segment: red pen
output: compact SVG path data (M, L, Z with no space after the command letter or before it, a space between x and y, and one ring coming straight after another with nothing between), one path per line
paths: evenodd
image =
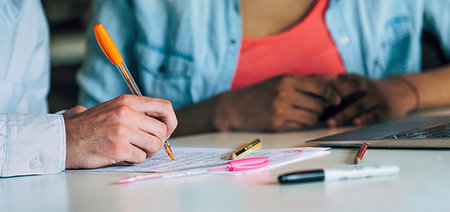
M355 164L359 164L359 163L362 159L368 147L369 146L365 143L363 144L362 144L356 156L355 157L354 162Z

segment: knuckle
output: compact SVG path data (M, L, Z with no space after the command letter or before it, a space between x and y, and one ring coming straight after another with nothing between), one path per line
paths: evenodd
M153 141L148 142L147 154L150 155L152 155L159 151L164 145L164 141L160 139L156 138L154 139L151 140Z
M136 162L139 163L143 163L146 159L147 158L147 154L141 151L138 155L136 159Z
M162 135L166 132L168 127L167 126L165 123L154 119L153 122L153 132L158 138L162 138L161 134Z
M160 149L164 148L165 140L164 138L164 140L160 140L158 148L156 151L160 150Z
M165 99L161 99L161 103L164 105L166 106L164 107L173 108L172 104L169 100Z
M280 90L277 95L276 98L276 99L280 100L284 100L289 99L290 93L289 91L282 89L284 90Z
M121 125L120 125L117 127L117 131L116 132L118 137L122 138L127 137L128 133L128 129L125 127Z
M279 116L285 113L286 110L284 109L285 107L283 103L281 102L283 101L275 101L272 105L271 111L272 117L273 119L277 119L277 116Z
M171 123L170 121L169 129L174 130L175 130L178 125L178 120L175 118Z
M111 145L110 147L113 154L114 155L119 157L120 158L126 154L125 148L122 147L122 145L120 145L116 143L116 144Z
M165 140L167 137L167 126L161 123L161 126L160 126L158 131L156 133L156 137L161 140Z
M281 80L285 80L290 81L296 76L292 74L285 74L281 76Z
M305 124L309 126L312 126L316 124L318 120L318 116L312 113L308 113L304 116L304 120L303 118Z
M273 117L271 122L270 129L270 130L277 131L281 131L283 128L283 121L280 119L276 117Z
M291 84L293 82L294 76L295 75L289 74L284 74L286 75L282 75L279 79L277 88L278 87L280 89L285 87L285 85Z
M119 104L124 105L129 101L130 95L128 94L124 94L120 95L120 96L116 98L116 100Z
M120 106L116 109L116 113L118 117L124 118L129 116L130 114L131 116L132 109L126 106L122 105Z
M112 135L113 138L112 139L116 140L121 141L127 138L129 134L129 130L128 129L125 125L121 124L117 124L112 127L112 133L109 135Z
M277 107L275 108L274 109L274 114L275 116L279 116L284 114L284 110L282 108L278 107Z

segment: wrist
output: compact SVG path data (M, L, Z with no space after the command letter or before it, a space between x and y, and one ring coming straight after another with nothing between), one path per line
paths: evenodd
M417 90L412 83L408 81L402 76L393 76L386 79L378 81L377 85L387 102L392 116L397 117L406 115L409 112L418 109L420 102L420 98L418 94Z
M75 168L71 163L70 157L72 148L71 145L72 144L74 139L71 133L70 127L70 121L68 117L64 117L65 129L65 136L66 134L65 141L65 145L66 149L65 153L65 167L66 169L70 169Z
M213 124L215 130L222 131L226 131L230 130L231 126L231 122L228 115L228 106L227 102L230 97L230 92L226 92L221 94L216 97L214 103Z

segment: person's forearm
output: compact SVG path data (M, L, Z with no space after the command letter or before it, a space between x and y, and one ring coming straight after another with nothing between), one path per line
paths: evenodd
M450 65L445 67L436 69L425 73L417 74L405 75L404 77L415 86L419 95L419 103L418 108L422 108L439 106L450 105Z
M180 136L199 133L209 132L217 130L214 122L214 118L216 111L215 106L216 108L216 103L219 97L217 96L199 103L187 106L177 110L176 113L178 121L178 126L172 136Z

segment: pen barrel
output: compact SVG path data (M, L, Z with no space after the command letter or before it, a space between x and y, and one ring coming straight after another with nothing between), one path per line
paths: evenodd
M210 171L207 169L194 169L192 170L183 171L173 172L169 172L160 174L161 176L161 178L174 178L188 176L199 175L208 173Z
M238 158L243 156L248 153L252 150L260 148L260 139L255 139L255 140L233 152L230 156L230 159L233 160L237 159Z
M398 174L400 170L398 166L392 165L390 166L380 166L362 167L343 169L326 169L324 170L325 176L325 181L335 181L346 180L359 179L376 177L393 175Z
M119 70L126 83L132 94L140 96L142 96L142 94L133 78L124 62L121 63L115 66L119 69Z

